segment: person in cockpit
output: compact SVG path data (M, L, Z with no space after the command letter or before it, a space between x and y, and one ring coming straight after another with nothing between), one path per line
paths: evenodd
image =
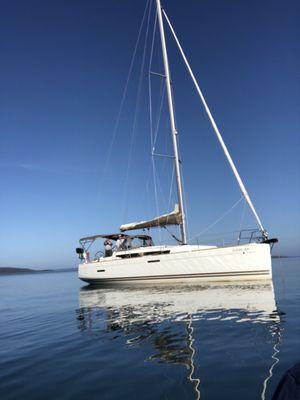
M113 253L112 248L112 244L111 240L107 239L106 241L105 239L104 245L105 253L105 257L111 257Z
M122 235L119 235L115 245L115 249L114 247L115 251L117 251L122 250L122 246L124 242L124 237L123 239Z

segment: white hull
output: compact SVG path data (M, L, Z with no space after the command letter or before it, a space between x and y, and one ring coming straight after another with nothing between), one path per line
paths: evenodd
M186 282L193 280L212 281L263 280L272 278L270 245L260 243L252 243L245 245L226 247L213 247L183 246L163 247L170 253L164 254L147 254L147 252L162 249L157 247L140 249L140 256L131 258L120 258L120 254L130 254L125 252L106 258L102 258L98 261L83 263L79 265L78 275L81 280L93 284L98 284L114 282L155 282L159 281Z

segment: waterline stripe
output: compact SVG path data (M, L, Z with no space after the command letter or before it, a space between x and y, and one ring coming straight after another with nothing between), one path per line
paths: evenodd
M203 273L174 275L144 276L127 277L109 278L99 278L79 277L83 280L89 282L94 282L98 281L98 282L121 281L127 281L134 280L132 281L143 280L148 280L171 279L176 279L181 278L185 279L189 278L206 277L217 277L238 276L242 276L265 275L270 275L270 270L259 270L257 271L247 271L243 272L243 271L223 273Z

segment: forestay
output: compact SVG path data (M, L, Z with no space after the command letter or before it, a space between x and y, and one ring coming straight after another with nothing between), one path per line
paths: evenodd
M179 210L178 204L176 204L173 211L171 213L165 214L148 221L135 222L127 224L121 225L120 228L121 231L125 231L132 230L149 228L156 227L161 227L169 225L178 225L182 224L182 215L180 211Z

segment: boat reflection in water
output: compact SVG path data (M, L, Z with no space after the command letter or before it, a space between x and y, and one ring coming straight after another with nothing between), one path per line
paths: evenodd
M226 344L226 331L229 323L235 341L240 340L238 332L241 327L249 324L257 330L252 335L254 347L262 336L264 344L268 344L267 348L268 354L260 354L260 358L264 358L264 370L260 373L259 386L260 399L265 399L268 384L273 374L274 367L279 361L277 355L281 336L280 317L276 309L273 285L271 282L263 283L244 282L239 284L185 285L151 285L140 287L134 285L130 286L82 287L79 292L79 302L80 306L77 317L79 329L93 336L100 335L104 332L115 332L125 338L127 347L151 343L152 354L145 359L151 361L184 365L187 371L186 378L193 387L195 398L200 399L200 381L205 369L205 359L210 359L209 352L218 351L208 348L209 343L216 348L225 347L219 356L224 362L224 357L230 350L230 343ZM206 329L206 339L201 337ZM207 323L213 324L207 331ZM231 357L234 365L236 355ZM206 346L207 357L203 353ZM217 359L218 355L214 354L212 358ZM247 335L252 330L247 328ZM258 334L257 328L261 330Z

